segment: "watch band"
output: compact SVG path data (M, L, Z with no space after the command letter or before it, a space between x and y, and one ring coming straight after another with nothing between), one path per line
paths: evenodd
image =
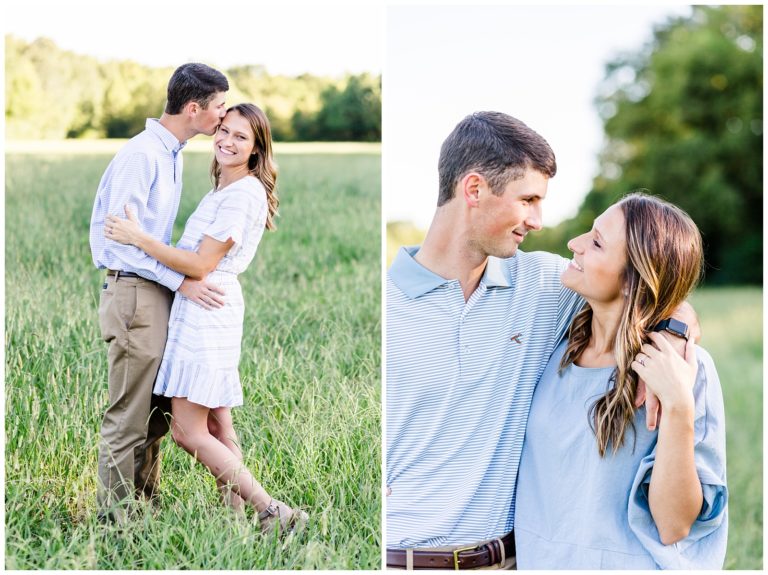
M652 330L657 332L666 331L671 334L684 339L687 341L689 337L689 330L688 325L681 321L673 318L668 318L659 322Z

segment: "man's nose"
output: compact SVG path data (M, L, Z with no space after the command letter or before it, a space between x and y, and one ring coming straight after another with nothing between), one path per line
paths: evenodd
M541 209L539 205L532 206L532 208L528 216L525 221L527 227L531 230L537 231L542 229Z

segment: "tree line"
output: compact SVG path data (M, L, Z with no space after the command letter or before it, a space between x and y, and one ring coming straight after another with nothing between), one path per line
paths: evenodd
M695 6L690 17L673 17L654 29L653 40L639 51L621 55L608 64L595 103L604 123L605 143L599 159L599 172L576 216L553 228L527 236L525 250L543 249L567 255L566 240L591 228L594 218L628 192L641 189L675 203L688 212L702 232L706 260L705 279L708 284L763 283L763 7L758 5Z
M159 117L165 105L167 83L174 68L153 68L128 60L99 61L92 57L62 50L51 39L41 38L28 42L7 34L5 38L6 104L6 138L11 139L126 138L142 131L147 117ZM227 102L251 101L261 107L270 119L275 141L381 141L381 77L366 73L335 78L303 74L295 77L269 74L263 65L248 65L223 70L231 84Z

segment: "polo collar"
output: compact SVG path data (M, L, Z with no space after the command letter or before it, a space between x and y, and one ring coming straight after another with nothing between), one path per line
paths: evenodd
M389 276L398 288L410 298L415 299L435 289L440 286L455 280L450 280L436 274L418 263L414 258L420 246L408 246L400 248L389 270ZM512 285L508 267L503 259L489 256L481 282L488 287L511 287Z
M169 151L176 153L182 150L188 141L181 142L166 128L155 118L148 118L145 124L145 128L150 132L157 136Z
M498 287L505 288L512 287L513 283L510 274L510 267L505 259L489 256L482 280L487 287Z

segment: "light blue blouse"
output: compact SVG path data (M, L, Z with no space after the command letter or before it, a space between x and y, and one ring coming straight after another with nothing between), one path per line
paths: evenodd
M705 498L702 509L687 538L672 545L662 545L649 509L648 490L654 463L657 433L648 431L645 424L645 407L636 412L634 434L630 429L623 447L614 455L610 451L601 459L588 419L590 407L608 389L612 368L583 368L572 365L558 375L558 367L565 348L564 340L554 352L535 390L519 470L516 500L515 531L518 569L722 569L727 541L727 502L724 409L719 379L712 360L707 351L697 347L698 373L694 388L695 404L695 462Z

